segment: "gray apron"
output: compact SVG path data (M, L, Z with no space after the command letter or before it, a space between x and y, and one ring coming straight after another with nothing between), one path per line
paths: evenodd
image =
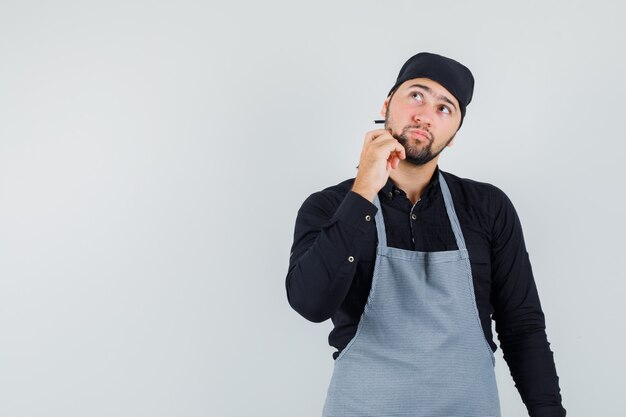
M446 209L459 250L431 252L423 252L387 247L385 227L379 197L375 197L374 203L378 209L375 219L378 243L371 289L355 335L336 359L323 410L323 417L409 417L500 417L500 406L494 369L495 358L482 329L475 300L469 255L447 184L440 172L439 178Z

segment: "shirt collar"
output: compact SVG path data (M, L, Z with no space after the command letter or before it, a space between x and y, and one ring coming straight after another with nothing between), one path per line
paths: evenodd
M385 185L381 188L380 192L389 200L399 195L406 195L406 193L395 184L389 176ZM437 165L429 182L421 197L422 198L430 196L436 189L439 184L439 173L440 171L438 165Z

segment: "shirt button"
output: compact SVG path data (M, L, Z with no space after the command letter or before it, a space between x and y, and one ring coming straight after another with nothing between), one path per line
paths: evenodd
M393 193L391 192L388 193L388 194L390 198L393 197Z
M354 257L353 256L349 256L348 259L349 262L353 262L354 261Z
M370 220L371 222L371 217L370 215L366 215L365 218L365 220L369 222Z
M411 217L414 221L417 217L415 214L412 214Z
M399 190L395 190L395 193L398 194L401 192Z

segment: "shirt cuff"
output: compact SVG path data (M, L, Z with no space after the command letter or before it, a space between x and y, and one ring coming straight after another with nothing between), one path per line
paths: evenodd
M550 406L548 407L543 407L530 411L529 414L532 417L566 417L566 410L561 406Z
M374 223L374 217L379 209L374 204L364 197L354 191L350 190L345 197L337 209L330 222L339 221L362 231L366 231L368 227L373 227Z

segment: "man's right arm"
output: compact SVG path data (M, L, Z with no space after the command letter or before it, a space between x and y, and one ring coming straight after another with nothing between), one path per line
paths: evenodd
M378 129L366 133L359 162L359 169L352 188L339 203L332 193L323 191L313 194L307 198L298 212L286 283L287 295L290 305L304 317L313 322L323 322L335 313L345 298L351 285L364 241L361 237L368 229L375 226L374 219L377 209L373 202L377 193L386 183L392 170L397 168L400 161L406 157L404 147L393 137L389 129Z
M323 322L335 313L345 298L355 274L363 243L362 237L371 227L375 228L374 217L378 209L372 202L354 191L349 191L341 202L337 206L337 200L327 192L322 191L310 195L303 203L297 215L286 283L287 298L291 307L308 320L315 322Z

